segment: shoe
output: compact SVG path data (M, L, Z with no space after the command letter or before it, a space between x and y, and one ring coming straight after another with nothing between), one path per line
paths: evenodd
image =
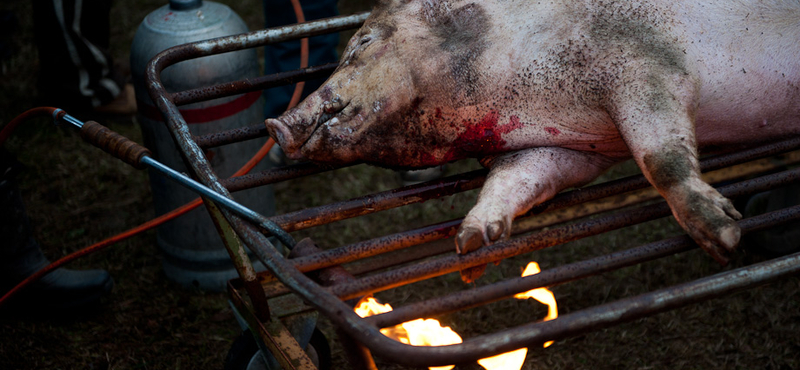
M137 107L134 88L132 84L126 84L121 90L120 94L111 102L102 106L96 107L92 110L97 113L108 115L118 115L120 116L137 114Z
M113 280L105 270L88 270L78 271L59 268L18 293L2 308L23 313L42 313L61 316L75 314L96 306L100 298L110 292L113 286ZM15 172L0 168L0 241L0 295L4 295L25 279L51 263L44 256L38 243L32 236L32 229L24 207L20 193L15 181L8 175ZM0 164L14 162L9 160L0 160Z
M50 316L57 316L61 317L78 315L85 311L90 311L99 306L100 298L111 292L114 284L113 280L107 271L98 269L88 270L72 270L64 268L58 268L16 294L8 303L8 310L23 313L41 313ZM32 268L24 263L0 275L0 295L4 295L20 282L40 269L48 265L49 261L42 256L37 243L33 258L39 261L34 265L41 268ZM31 271L29 275L22 276L12 273L17 269L23 269Z

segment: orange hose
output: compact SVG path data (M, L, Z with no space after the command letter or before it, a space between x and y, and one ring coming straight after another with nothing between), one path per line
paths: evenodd
M308 38L301 38L301 53L300 68L304 68L308 67L309 53L309 49ZM301 81L296 84L294 92L287 109L293 107L298 104L302 96L302 92L306 81ZM300 0L291 0L292 5L297 19L297 23L305 23L304 13L301 7Z
M172 211L140 225L63 257L43 268L21 282L0 298L0 308L14 295L52 271L74 260L103 249L109 246L156 227L168 221L178 217L196 208L202 204L202 199L198 197L192 201ZM0 131L0 144L1 146L18 125L31 118L48 115L52 116L56 109L51 107L40 107L28 110L13 120ZM275 143L273 139L269 138L256 154L235 173L231 177L241 176L253 169L268 153ZM301 62L300 68L308 68L309 50L308 39L304 37L301 41ZM291 108L298 104L301 99L305 81L297 83L287 109ZM298 0L291 0L299 24L305 22L303 12Z
M35 117L52 116L57 109L53 107L38 107L27 110L10 121L0 132L0 146L4 145L5 142L19 125L24 122Z

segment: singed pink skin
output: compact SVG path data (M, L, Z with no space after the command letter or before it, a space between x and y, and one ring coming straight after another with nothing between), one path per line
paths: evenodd
M464 253L508 236L512 219L561 190L589 182L615 162L632 156L650 181L669 203L677 220L701 246L722 264L739 241L739 228L733 220L740 217L729 201L699 179L697 147L712 150L728 149L800 134L800 5L794 1L778 0L746 1L710 0L679 2L668 0L610 1L453 1L383 0L348 45L339 68L323 87L279 118L266 120L267 128L290 157L337 164L359 161L394 167L426 167L468 157L492 158L491 171L477 203L461 226L457 240L457 251Z

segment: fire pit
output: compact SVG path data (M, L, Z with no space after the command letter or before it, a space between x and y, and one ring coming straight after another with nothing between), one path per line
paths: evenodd
M540 347L549 342L619 324L764 283L800 272L800 254L785 256L578 311L554 319L523 324L464 339L451 339L448 346L413 346L400 341L413 342L406 327L396 325L465 310L532 292L545 301L547 288L698 248L687 236L679 236L585 260L569 262L526 277L505 278L475 287L421 300L362 318L352 309L363 297L477 266L526 255L539 250L671 215L669 209L641 175L629 176L562 193L515 221L512 239L465 255L455 255L452 239L461 219L448 220L331 249L321 248L308 239L297 242L288 233L444 197L481 187L486 173L480 169L445 178L270 217L257 226L210 202L206 202L241 276L228 284L232 301L262 343L284 368L311 368L315 367L289 331L289 321L319 313L336 325L355 368L375 368L372 353L393 362L415 366L439 366L468 363L518 349ZM319 66L286 73L174 93L166 92L160 82L160 71L180 61L357 27L367 18L364 13L188 44L172 48L156 56L148 65L147 76L151 97L164 117L176 143L199 181L223 194L311 175L332 169L303 162L237 178L219 179L204 157L203 149L254 139L267 140L263 123L199 137L191 136L177 105L254 91L329 74L336 65ZM704 158L701 164L711 183L724 183L717 188L728 198L740 198L800 181L800 168L777 171L797 161L800 137L747 151ZM800 205L741 220L742 233L751 233L800 219ZM269 270L256 275L245 250L249 249ZM286 258L268 237L272 233L293 252ZM752 161L781 155L782 163Z

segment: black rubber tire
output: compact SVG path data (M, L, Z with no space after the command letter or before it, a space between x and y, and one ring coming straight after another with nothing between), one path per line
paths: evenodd
M768 230L745 235L742 239L742 244L752 252L772 258L786 255L800 251L800 221L794 221ZM764 193L757 194L749 198L743 212L745 217L750 217L783 208L800 204L800 185L794 184L786 187L776 188Z
M319 370L330 370L332 366L331 348L327 339L323 333L317 328L315 328L310 339L309 343L309 347L313 347L313 348L317 353L317 357L319 362L318 367Z
M249 330L244 330L236 339L231 346L225 359L223 370L246 370L251 359L259 350L258 346L252 334Z
M225 359L224 366L224 370L246 370L251 360L258 352L259 348L252 334L249 330L244 330L233 343ZM309 347L313 347L313 351L317 353L318 364L316 364L319 370L330 370L332 365L331 361L331 349L326 337L318 328L315 328L311 336L309 343ZM308 348L307 352L312 349Z

